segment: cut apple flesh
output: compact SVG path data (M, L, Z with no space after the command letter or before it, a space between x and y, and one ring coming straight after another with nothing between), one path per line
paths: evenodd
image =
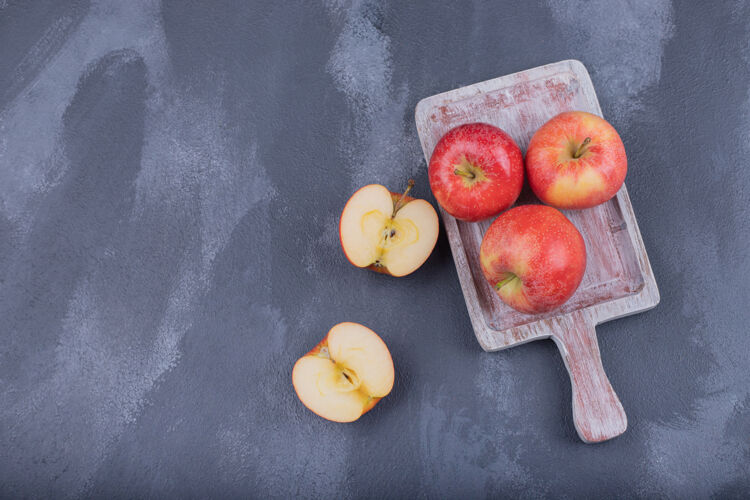
M424 200L412 199L404 204L394 213L395 200L391 193L382 185L369 185L362 188L353 195L343 210L340 225L340 235L343 249L348 259L357 267L367 267L372 265L383 268L390 274L396 276L403 276L412 272L421 266L430 254L436 243L438 234L438 217L433 207Z
M298 360L293 369L293 384L298 396L304 405L320 416L329 420L340 422L350 422L356 420L376 402L391 391L394 380L394 369L390 354L386 346L377 334L365 326L355 323L342 323L333 327L324 341L309 353Z
M360 417L370 397L357 389L344 378L343 371L332 361L323 357L305 356L299 360L295 366L293 379L298 396L305 406L318 415L326 419L339 422L352 422Z

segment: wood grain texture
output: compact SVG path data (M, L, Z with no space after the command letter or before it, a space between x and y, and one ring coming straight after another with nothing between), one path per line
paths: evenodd
M587 269L581 286L567 303L554 312L538 315L529 315L515 311L503 303L483 276L478 259L482 236L492 221L473 223L458 221L440 208L475 335L484 350L495 351L534 340L552 337L560 349L571 377L575 426L585 442L599 442L622 434L627 424L625 413L602 368L594 328L599 323L650 309L659 303L659 293L635 218L626 188L624 184L614 199L592 209L564 212L583 235L587 249ZM427 98L419 102L416 109L416 123L424 154L428 162L436 143L445 132L460 124L479 121L499 126L511 135L524 152L533 133L547 120L562 111L581 110L603 116L587 70L579 61L567 60L479 83ZM538 202L531 193L525 192L518 203Z
M560 329L559 334L553 332L552 337L559 349L566 367L570 375L572 390L572 404L575 427L582 440L588 443L600 442L622 434L627 429L627 418L622 405L611 385L602 365L594 324L587 316L586 310L582 309L563 316L564 327Z

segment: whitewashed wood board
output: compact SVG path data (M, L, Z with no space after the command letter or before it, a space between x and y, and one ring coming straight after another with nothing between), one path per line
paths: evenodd
M587 247L587 267L583 281L573 297L559 309L548 314L532 315L517 312L504 304L483 276L478 257L482 237L492 220L476 223L460 222L440 209L475 335L484 350L495 351L538 339L552 338L558 346L571 378L574 423L581 440L589 443L600 442L622 434L627 428L627 416L603 369L594 326L602 322L647 310L659 304L659 293L625 185L615 197L606 203L591 209L564 212L582 233ZM464 87L424 99L416 106L416 123L424 154L428 162L436 143L449 129L464 123L483 122L499 126L514 138L524 152L533 133L546 121L560 112L571 110L586 111L603 116L588 72L580 61L567 60ZM526 185L518 203L539 203ZM628 175L637 175L638 167L630 164Z

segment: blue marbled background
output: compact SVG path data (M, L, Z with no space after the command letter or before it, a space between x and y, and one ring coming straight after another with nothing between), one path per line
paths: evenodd
M77 2L0 0L0 496L477 498L486 496L571 497L748 497L750 490L750 6L747 2L677 2L646 0L623 2L377 2L107 1ZM413 120L417 100L441 91L566 58L578 58L589 68L605 114L622 133L630 159L628 186L663 297L658 309L598 327L604 365L629 415L627 434L598 447L581 444L572 426L569 381L553 343L538 342L500 353L485 354L474 339L445 236L424 268L400 281L352 268L339 250L336 226L341 207L357 186L375 181L396 189L414 176L417 194L433 202ZM330 326L342 320L360 321L382 334L394 356L398 378L392 394L355 425L336 425L314 416L298 402L289 381L292 363L322 338Z

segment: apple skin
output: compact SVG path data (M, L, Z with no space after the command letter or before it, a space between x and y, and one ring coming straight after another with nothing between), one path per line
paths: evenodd
M514 140L500 128L484 123L470 123L458 126L448 131L437 143L429 162L429 176L431 188L437 201L449 214L458 219L473 222L489 218L509 208L519 196L523 182L523 157L520 149Z
M563 112L549 120L533 136L528 147L525 160L529 184L536 195L542 202L560 209L581 209L593 207L613 198L623 184L627 171L627 160L624 145L617 131L605 120L597 115L580 111ZM574 158L575 153L587 138L591 138L587 146L582 147L580 157Z
M582 281L586 266L586 250L584 240L575 226L557 209L542 205L521 205L501 214L490 226L484 236L480 249L480 264L486 278L506 304L519 311L531 314L547 312L558 308L572 296ZM498 289L496 285L506 282Z

